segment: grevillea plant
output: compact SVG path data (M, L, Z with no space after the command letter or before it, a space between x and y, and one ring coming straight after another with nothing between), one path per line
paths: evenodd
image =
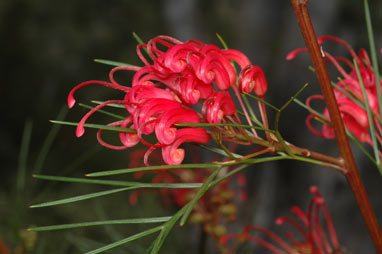
M246 198L245 185L246 180L241 170L257 163L279 160L295 160L317 164L333 169L346 177L357 201L378 254L382 252L382 235L356 167L347 136L351 137L380 170L381 162L382 124L380 116L382 104L380 82L374 45L371 45L371 61L366 50L360 49L358 56L351 47L341 39L331 36L316 38L307 9L307 1L291 0L306 43L306 48L294 50L286 58L293 59L299 52L309 51L323 95L311 95L305 104L296 99L306 86L302 88L279 108L266 101L268 85L265 73L242 52L229 48L219 35L222 48L195 40L183 42L171 37L161 35L144 42L135 34L139 44L135 50L143 65L138 66L103 60L97 61L114 66L107 81L92 80L81 83L71 90L68 97L69 108L74 106L78 90L84 90L86 86L97 85L111 88L120 94L120 98L106 101L94 101L95 106L81 105L90 109L78 123L56 122L63 124L76 125L76 136L81 137L87 128L96 128L99 143L108 148L118 150L127 149L131 160L129 168L90 173L84 178L77 178L35 175L41 179L113 186L118 188L36 205L31 207L42 207L69 203L129 190L129 202L134 205L141 195L156 190L162 198L164 204L178 206L178 211L171 216L130 219L37 227L30 229L36 231L53 230L101 225L139 223L161 223L160 225L88 252L99 253L155 233L156 237L146 253L158 253L171 230L178 221L182 227L187 221L202 225L204 232L213 238L217 248L223 252L235 252L236 245L231 246L226 243L231 239L256 242L274 253L301 254L346 253L339 242L323 198L316 187L310 188L314 196L306 212L296 206L292 210L300 222L288 217L280 217L276 222L280 224L289 223L301 233L302 240L289 235L290 244L261 226L249 225L239 234L227 232L227 225L234 222L237 209ZM280 115L293 101L308 109L307 126L314 134L324 138L336 138L340 154L339 158L313 151L287 142L279 131ZM335 56L320 47L327 41L334 41L346 47L350 53L350 59L343 56ZM95 178L123 174L132 174L136 180L151 176L151 182L139 181L106 180ZM107 115L114 119L106 124L91 124L89 118L96 113ZM326 69L326 64L333 64L342 76L338 82L331 82ZM124 71L130 72L134 75L127 86L117 81L116 73ZM324 100L327 105L322 114L313 109L311 101L316 99ZM257 230L273 240L275 245L250 233ZM367 143L373 148L374 156L369 154L360 143ZM323 124L321 131L313 127L312 120L317 120ZM210 157L197 156L201 149L208 150ZM236 152L238 147L246 147L247 153L242 155ZM106 135L106 131L117 135L117 142ZM269 111L275 115L273 124L268 121ZM366 0L367 27L371 27ZM320 221L321 211L326 222L323 226ZM113 108L120 110L117 114L106 110Z

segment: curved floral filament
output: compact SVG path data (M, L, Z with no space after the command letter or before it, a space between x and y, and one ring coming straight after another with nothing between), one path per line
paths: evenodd
M121 90L119 91L129 92L131 88L127 87L112 83L101 81L95 80L91 80L82 83L76 86L70 91L68 96L67 101L69 108L71 108L74 106L75 102L74 96L73 96L76 91L81 88L88 85L92 85L95 84L113 88L114 89Z
M104 141L101 137L101 133L105 130L101 129L97 131L97 139L100 144L108 148L115 150L121 150L129 148L134 146L139 143L139 139L136 133L122 132L120 132L120 140L123 145L121 146L112 145ZM131 122L131 117L129 117L124 120L115 122L108 124L108 126L119 126L123 128L127 128L127 127Z
M118 82L115 81L114 76L115 72L123 70L131 71L135 71L136 72L140 70L142 68L140 67L135 67L123 66L119 66L114 68L109 72L109 77L110 81L114 84L119 85Z
M355 52L351 46L346 42L334 36L329 35L326 35L319 37L317 40L319 44L322 44L324 41L329 40L336 42L346 47L349 52L354 60L355 59L356 59L358 64L359 64L359 60L356 53Z
M93 108L86 114L83 117L78 124L76 130L76 135L77 137L81 137L84 133L85 132L84 125L87 119L94 113L98 110L110 104L125 104L129 103L127 101L119 100L109 100Z

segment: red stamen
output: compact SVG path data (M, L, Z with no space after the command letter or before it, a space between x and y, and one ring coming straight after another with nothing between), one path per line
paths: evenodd
M346 42L336 37L328 35L326 35L318 38L318 43L321 44L326 40L331 40L340 44L346 47L351 55L353 59L356 59L358 63L358 61L359 61L357 56L352 47Z
M108 105L109 104L128 104L128 102L127 101L119 100L109 100L111 101L107 101L91 109L88 113L84 115L80 122L78 123L76 131L76 135L77 137L81 137L84 133L85 132L84 125L87 119L94 113L98 110Z
M296 49L288 53L286 57L286 60L290 60L294 59L297 55L298 54L303 52L307 52L309 50L306 48L298 48L300 49Z
M126 92L129 92L131 88L115 84L107 82L94 80L90 80L82 83L74 87L69 93L67 101L69 108L71 108L74 106L75 102L75 100L73 96L74 92L83 87L88 85L95 84L102 85L108 87L109 87Z
M249 225L244 228L243 232L248 233L249 233L250 230L255 230L263 233L266 235L286 250L289 252L287 253L296 253L296 252L291 246L278 236L271 231L263 227L258 226L254 225Z

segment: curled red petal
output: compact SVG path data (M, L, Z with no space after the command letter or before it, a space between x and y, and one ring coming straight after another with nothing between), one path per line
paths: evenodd
M229 60L231 60L239 64L240 68L242 69L251 64L250 60L248 59L246 55L239 51L234 49L228 49L222 51L223 55Z
M204 129L200 128L185 128L177 131L177 136L175 141L170 145L166 146L162 148L162 157L166 164L171 165L177 165L181 164L184 158L185 154L184 149L178 148L182 143L187 142L193 142L197 143L204 144L208 143L210 137Z
M199 117L196 111L190 109L180 108L178 109L170 110L162 114L159 121L156 125L155 130L156 136L159 142L167 145L173 143L177 135L177 129L173 125L177 123L200 123Z
M263 71L259 66L251 65L246 66L241 72L239 76L239 88L240 92L245 93L249 93L253 90L256 95L260 97L264 96L267 90L267 83L264 72Z
M164 112L180 109L183 106L179 102L171 100L159 98L150 99L146 100L144 104L140 105L138 110L133 114L133 120L135 128L141 130L143 134L149 134L153 132L155 127L156 123L155 119L159 119ZM149 121L153 123L148 125L144 126L143 125L149 122Z
M230 76L227 69L225 67L221 57L217 54L209 54L201 61L200 61L196 71L196 76L205 83L208 84L212 83L214 80L217 87L222 90L226 90L230 87L231 83Z

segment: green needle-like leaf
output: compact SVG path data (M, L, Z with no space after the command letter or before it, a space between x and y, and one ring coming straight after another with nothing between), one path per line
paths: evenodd
M203 145L199 145L201 148L202 146L202 148L215 153L223 156L226 156L226 152L223 150L219 148ZM236 153L231 153L234 157L239 158L243 157L244 156Z
M250 118L251 120L255 120L254 121L258 126L263 127L263 123L257 119L257 118L253 110L253 107L251 106L249 101L247 97L248 94L241 94L241 96L246 107L249 112Z
M64 199L48 202L43 203L34 205L31 205L30 208L35 208L52 206L66 204L81 201L90 199L98 197L112 194L128 190L135 189L138 187L128 187L126 188L122 188L105 191L82 195Z
M47 136L44 141L41 149L34 165L33 172L37 174L38 173L40 172L42 168L48 153L52 145L54 140L58 133L61 127L60 125L53 125ZM63 106L60 111L57 117L58 120L63 120L67 114L68 110L67 106Z
M193 198L187 205L187 208L182 217L180 221L180 225L183 226L186 222L188 218L195 206L199 199L208 191L210 187L210 183L211 183L222 168L222 165L221 167L216 169L205 181L199 190Z
M113 103L109 104L107 104L106 107L122 108L125 109L125 105ZM96 104L99 105L104 103L106 101L102 101L92 100L91 102Z
M352 140L361 151L362 152L377 166L378 169L378 165L374 158L363 146L351 133L347 131L347 133L348 137Z
M153 246L152 246L150 254L158 254L160 249L164 242L167 236L175 224L184 213L188 206L188 204L182 208L168 221L163 225L160 233L154 242Z
M235 174L240 171L247 167L251 166L257 163L259 163L273 161L288 159L291 159L291 157L286 155L280 155L282 156L277 156L261 158L253 159L242 161L243 165L244 163L245 165L239 167L229 172L223 176L215 180L210 183L210 187L212 187L224 180Z
M60 176L35 175L33 176L36 178L45 180L56 181L76 183L95 184L115 186L125 187L144 188L181 188L185 189L186 188L197 188L201 187L202 183L153 183L131 182L127 181L107 180L103 180L83 178L64 177Z
M382 174L382 170L380 158L378 152L379 152L378 145L376 137L375 129L372 112L370 106L365 88L362 77L360 73L359 67L356 61L354 59L353 62L357 75L362 91L364 97L364 101L368 118L369 122L370 135L372 140L374 153L375 160L378 166L378 171L379 169L380 174Z
M368 33L368 37L369 41L371 58L374 71L377 91L377 95L379 107L379 111L382 115L382 94L380 85L380 77L376 50L374 36L371 19L370 14L369 6L368 4L368 0L364 0L364 6L366 22L367 29Z
M139 44L144 44L143 40L139 37L137 33L133 32L132 34L133 36Z
M253 126L241 124L220 123L219 124L207 123L206 123L179 123L174 125L181 127L225 127L225 126L241 128L252 128L257 130L261 130L271 132L275 132L272 130L260 127Z
M98 172L86 174L88 175L85 176L92 177L108 176L113 175L125 174L143 171L150 171L168 169L192 168L216 168L221 166L214 164L182 164L180 165L162 165L158 166L142 167L135 168L121 169L105 171Z
M21 147L18 159L17 178L16 187L17 191L20 196L18 197L21 197L25 186L25 176L27 168L27 163L29 151L30 142L32 134L32 121L28 120L27 120L25 124L22 139Z
M305 104L296 98L295 97L294 102L295 102L299 105L315 115L316 115L322 118L323 119L330 121L329 120L329 119L322 114L315 110L309 107Z
M220 35L221 34L216 33L216 35L222 45L224 49L228 49L228 45L226 43Z
M256 100L261 102L265 104L267 106L277 111L280 110L277 107L258 97L253 95L249 93L245 93L244 95Z
M172 217L168 216L167 217L163 217L141 218L130 219L112 220L99 221L89 222L77 223L69 224L53 225L49 226L45 226L29 228L28 231L37 231L35 232L43 231L62 230L67 229L71 229L87 227L95 226L112 225L136 224L143 224L156 223L165 222L172 218Z
M115 127L105 125L95 124L84 124L84 127L91 128L106 130L122 132L136 133L136 130L127 128ZM79 124L75 122L60 121L52 120L49 121L56 124L68 125L72 126L76 126Z
M140 44L145 44L141 38L134 32L132 33L134 34L132 34L136 41ZM149 53L148 49L145 47L143 47L143 49L150 58L151 59L152 59L151 55Z
M95 254L103 252L119 246L127 243L141 238L149 235L159 231L162 229L162 226L158 226L158 227L153 228L134 235L121 240L102 247L91 251L84 254Z
M287 153L292 157L296 156L292 153L292 152L290 148L286 145L285 141L282 137L280 132L279 131L279 123L282 111L286 109L288 105L294 101L308 85L309 84L305 84L299 91L284 104L281 108L277 110L277 113L275 119L275 135L282 146Z
M100 63L102 64L114 66L119 67L128 67L137 68L141 68L141 67L125 63L121 62L107 60L101 59L94 59L94 62Z
M106 115L122 120L126 119L126 117L122 116L112 113L108 112L104 110L98 109L100 110L97 110L98 113L102 113L102 114ZM82 108L90 109L90 110L94 108L94 107L81 103L79 103L79 106L84 107Z

